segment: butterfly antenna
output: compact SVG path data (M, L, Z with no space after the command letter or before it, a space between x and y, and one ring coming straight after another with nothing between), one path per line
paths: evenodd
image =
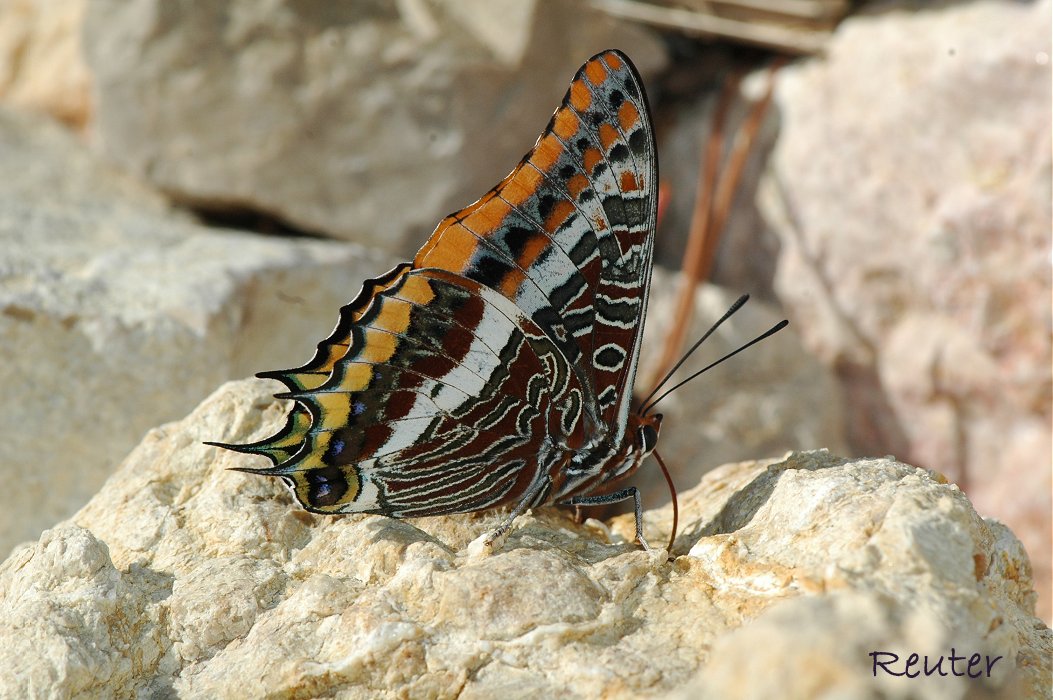
M677 389L691 381L710 369L757 343L767 338L786 327L790 323L784 319L764 333L705 367L699 370L663 393L656 399L642 409L641 415L646 415L663 399Z
M656 450L652 452L656 459L664 476L670 491L672 507L672 525L667 550L671 556L674 542L677 534L678 524L678 507L677 492L672 480L671 476L664 462Z
M719 320L714 323L691 347L654 387L647 397L640 402L641 409L638 415L645 416L649 409L644 408L652 398L683 364L701 345L718 327L740 309L750 299L748 293L737 299Z

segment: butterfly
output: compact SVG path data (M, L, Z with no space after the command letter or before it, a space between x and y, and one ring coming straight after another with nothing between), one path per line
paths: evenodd
M637 539L644 547L640 494L635 487L617 488L656 447L663 416L630 411L650 282L656 221L658 173L654 131L640 75L625 54L609 49L585 61L534 147L504 179L474 203L442 220L412 261L366 282L357 297L341 309L335 331L318 344L313 358L300 368L257 374L283 383L289 391L275 396L295 401L282 430L253 444L206 443L270 459L273 467L237 469L283 479L305 510L323 514L370 513L400 518L470 512L511 505L511 512L486 541L491 544L526 509L552 503L582 506L634 499Z

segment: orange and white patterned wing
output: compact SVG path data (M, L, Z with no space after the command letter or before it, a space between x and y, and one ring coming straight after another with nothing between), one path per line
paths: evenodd
M657 160L653 130L641 80L629 60L618 51L606 51L592 58L577 72L563 101L532 150L505 179L475 203L443 220L415 258L414 266L446 269L497 289L516 302L546 333L568 362L584 389L582 426L589 433L604 432L617 443L625 430L648 296L657 206Z
M444 219L413 260L366 284L358 297L342 309L337 327L303 368L260 374L284 382L296 403L283 430L255 444L221 446L270 458L274 467L244 471L283 477L305 509L320 512L370 512L402 517L478 510L510 502L534 504L549 501L596 476L623 442L648 293L656 212L657 170L653 132L640 79L626 56L609 50L585 62L534 148L504 180L474 204Z

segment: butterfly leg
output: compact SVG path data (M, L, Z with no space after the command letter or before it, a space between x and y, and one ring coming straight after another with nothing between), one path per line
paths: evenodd
M650 552L651 548L644 537L643 528L641 495L637 487L630 487L606 495L590 496L576 496L560 504L563 505L583 506L608 504L622 501L630 498L634 498L634 508L636 535L636 541L646 550Z
M529 508L535 505L535 501L540 493L548 487L549 483L547 479L539 479L535 484L531 486L509 514L501 523L497 528L487 535L485 542L486 547L492 547L493 543L506 532L508 531L515 519Z

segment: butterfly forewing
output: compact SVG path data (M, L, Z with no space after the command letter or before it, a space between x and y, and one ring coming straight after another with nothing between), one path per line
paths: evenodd
M595 319L590 364L595 374L602 421L611 429L613 442L620 442L625 431L648 297L657 209L657 162L654 136L644 91L638 76L626 58L616 53L608 53L585 64L571 85L565 105L574 110L582 123L594 125L589 135L595 135L616 187L602 190L600 198L611 236L604 238L605 229L600 232L603 265L595 291ZM608 240L617 246L602 245ZM592 170L607 170L600 165Z
M284 477L306 509L324 512L372 512L402 517L471 511L522 500L545 501L560 469L576 454L621 442L626 425L650 276L657 182L653 133L639 76L623 54L610 50L593 57L577 73L563 101L532 150L504 180L476 202L444 219L412 262L366 283L360 296L342 309L337 327L303 368L260 374L284 382L296 404L283 430L268 440L232 448L269 457L275 467L247 471Z
M578 71L562 103L533 148L511 174L478 201L444 220L413 262L418 266L441 267L489 285L513 299L545 330L588 391L582 411L592 430L607 431L618 441L624 429L638 356L640 333L649 284L657 190L654 138L642 87L634 69L621 53L609 51L592 58Z

